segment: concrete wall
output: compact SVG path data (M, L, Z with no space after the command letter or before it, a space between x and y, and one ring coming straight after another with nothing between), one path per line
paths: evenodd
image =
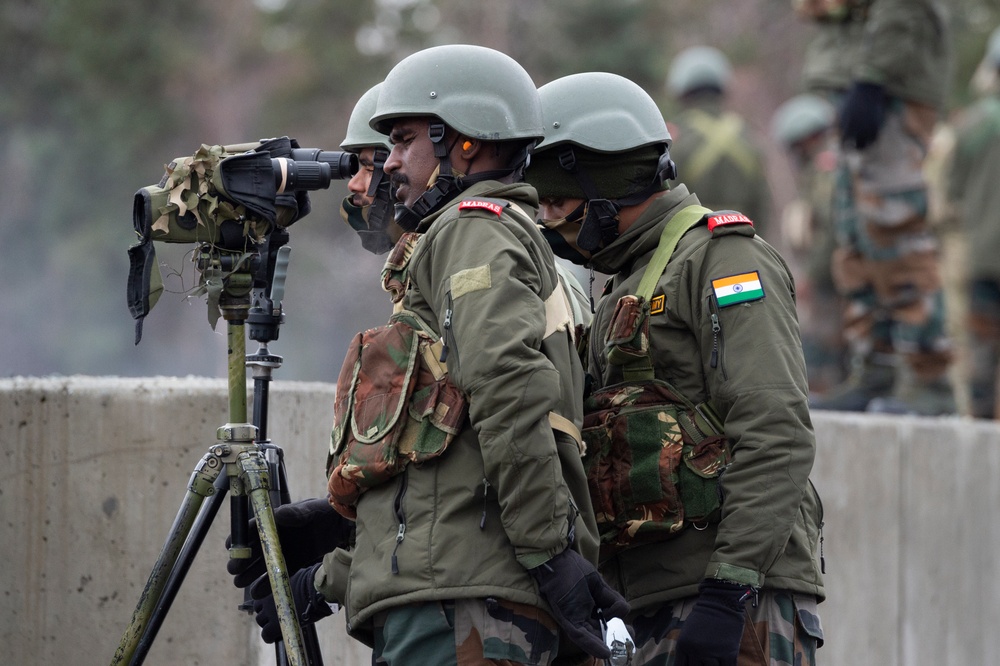
M109 664L183 497L192 469L215 439L216 428L227 421L226 385L220 380L159 378L131 379L73 377L0 379L0 450L5 470L0 476L0 634L7 664ZM1000 551L1000 428L991 423L954 419L916 419L816 413L819 452L813 478L824 500L828 601L819 606L828 640L819 657L825 665L989 664L1000 651L999 555ZM145 663L152 664L274 664L273 654L257 639L257 626L235 608L242 598L225 571L229 505L224 505ZM293 498L319 495L324 489L322 463L328 438L333 389L329 384L276 382L272 387L270 437L284 449ZM371 652L344 636L341 616L323 621L320 631L325 664L369 665Z

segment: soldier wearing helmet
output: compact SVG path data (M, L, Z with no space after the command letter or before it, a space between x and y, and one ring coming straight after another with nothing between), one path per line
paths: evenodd
M384 164L391 150L391 145L387 136L377 132L369 126L368 121L374 111L381 83L371 88L359 99L349 119L346 135L340 145L343 150L357 154L360 168L348 183L349 194L342 203L341 214L344 219L358 234L365 249L376 254L383 254L391 248L400 235L398 228L393 223L394 209L391 198L389 178L384 173Z
M584 402L585 465L601 541L600 572L620 590L630 604L629 624L635 629L635 664L737 664L737 653L748 650L768 664L760 649L770 644L772 654L796 653L794 663L811 664L823 636L815 606L824 594L817 549L822 518L818 496L808 479L816 448L807 402L806 374L798 334L792 276L779 254L756 234L752 220L738 211L709 211L683 183L669 190L665 182L672 176L671 137L654 100L632 81L610 73L587 73L563 77L539 88L546 136L534 152L525 177L540 193L540 222L557 252L611 276L597 305L584 357L590 391Z
M823 394L844 380L845 349L840 311L842 306L831 275L831 257L835 248L831 217L832 201L837 160L834 125L836 119L834 107L825 98L804 92L784 102L772 117L771 134L788 155L796 188L796 197L786 205L781 218L781 232L793 264L801 269L796 275L798 286L798 310L811 393Z
M328 467L330 504L356 525L352 549L338 548L293 578L293 590L306 579L305 603L335 601L345 606L350 633L374 648L374 659L394 664L551 663L559 656L574 662L611 655L602 638L599 617L624 616L628 605L598 575L596 529L582 465L580 432L583 380L571 307L557 274L553 254L534 222L537 200L534 189L519 181L529 151L542 136L537 89L521 66L502 53L478 46L450 45L420 51L399 62L381 85L369 125L390 138L392 147L383 167L395 188L396 222L403 232L388 256L381 279L395 306L388 325L356 335L339 378Z
M707 46L695 46L681 51L671 62L666 84L667 90L680 109L671 119L672 153L676 162L684 168L679 170L678 179L694 191L706 206L721 209L738 209L756 222L759 231L770 216L771 199L763 155L742 117L726 105L732 74L730 62L720 50Z

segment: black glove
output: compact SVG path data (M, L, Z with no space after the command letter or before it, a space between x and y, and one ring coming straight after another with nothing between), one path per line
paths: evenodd
M314 498L275 507L273 513L278 532L278 536L288 573L293 573L302 568L319 562L326 553L348 545L353 523L339 514L325 498ZM266 564L263 555L255 519L251 519L248 543L252 551L250 558L230 559L227 564L227 571L234 576L234 584L243 589L266 573ZM226 544L227 548L231 545L231 538L227 538Z
M699 587L699 596L691 612L685 620L677 640L675 666L736 666L744 627L744 601L753 594L753 589L747 586L710 579L706 579Z
M863 149L875 141L885 120L887 97L884 87L878 84L866 82L855 82L848 91L841 104L839 112L839 126L842 142L847 145Z
M320 563L297 571L290 577L289 582L300 626L313 623L332 614L333 611L322 595L314 586L315 573L323 565ZM266 574L249 587L254 604L255 620L262 629L261 636L265 643L274 643L282 638L276 606L269 579Z
M623 597L607 585L594 566L574 550L568 548L561 553L542 565L528 570L538 585L540 593L550 605L554 618L569 638L579 647L591 656L606 659L610 656L610 650L604 642L600 618L624 617L629 612L629 605Z

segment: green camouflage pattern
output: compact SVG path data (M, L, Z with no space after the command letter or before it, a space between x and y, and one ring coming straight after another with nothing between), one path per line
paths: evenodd
M378 665L397 663L402 655L407 663L453 664L457 666L500 665L545 665L553 663L559 646L558 626L550 615L536 607L493 598L479 599L473 598L405 605L377 614L375 620L374 663ZM587 656L578 661L562 662L587 664L592 663Z
M333 505L345 516L353 518L357 501L364 490L385 482L400 472L409 462L420 463L442 454L464 423L468 412L465 398L449 379L445 367L436 362L433 348L436 341L412 313L402 311L393 315L387 325L367 330L354 336L338 378L330 456L328 460L328 487Z
M844 335L856 356L889 348L902 355L917 379L925 381L944 376L953 357L946 322L938 242L928 220L928 190L922 166L937 116L932 107L896 100L890 107L876 143L862 151L851 151L842 156L835 185L833 216L837 245L831 265L838 290L848 301L844 319ZM880 321L889 321L888 340L878 339Z
M677 534L687 525L717 521L721 502L718 478L730 459L728 442L723 435L702 431L698 426L694 407L665 382L649 380L614 385L596 392L585 400L585 416L582 434L587 447L584 463L601 539L602 556L634 544L667 539Z
M758 593L756 604L750 601L745 604L746 622L736 666L815 666L817 649L823 645L823 632L814 597L780 591L765 590ZM674 664L676 643L685 622L697 599L696 595L658 606L649 611L629 617L636 643L636 652L632 662L634 666L670 666Z
M382 287L390 296L393 303L399 302L406 292L410 282L407 268L410 258L423 234L412 232L407 232L402 235L389 254L384 265L382 273Z
M221 187L216 176L219 163L233 154L224 146L203 144L193 155L175 158L166 167L163 177L158 185L141 188L148 200L151 224L151 239L155 241L182 243L215 242L219 239L219 227L225 221L240 220L244 225L244 235L260 240L270 227L269 223L252 214L242 205L236 205L220 196Z

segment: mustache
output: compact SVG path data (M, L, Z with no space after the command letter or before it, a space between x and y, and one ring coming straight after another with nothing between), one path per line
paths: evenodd
M398 172L394 172L390 177L390 184L395 188L400 186L409 184L409 178L404 174Z

